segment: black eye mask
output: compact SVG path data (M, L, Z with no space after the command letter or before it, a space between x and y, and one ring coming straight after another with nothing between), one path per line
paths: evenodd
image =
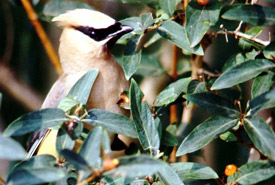
M116 32L120 31L122 28L122 27L121 23L117 22L116 23L106 28L98 29L92 27L84 26L75 26L74 28L79 31L83 33L96 41L101 41L111 36Z

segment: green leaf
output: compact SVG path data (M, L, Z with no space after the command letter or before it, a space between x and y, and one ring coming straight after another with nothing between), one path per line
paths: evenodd
M162 145L169 146L177 146L178 142L176 137L167 131L165 130L162 131L161 143Z
M145 30L155 22L153 18L152 13L145 13L147 14L142 14L141 17L141 21L143 30Z
M179 162L177 163L172 163L171 166L174 169L181 179L181 180L185 181L191 179L195 179L199 180L204 179L215 179L219 178L216 172L211 168L198 163L188 162Z
M273 176L275 175L275 165L273 161L264 161L258 160L260 161L255 161L248 163L245 164L240 167L236 173L232 175L227 178L227 183L230 184L235 182L239 184L255 184L264 180L268 179Z
M254 98L268 91L270 91L269 90L274 82L275 74L274 72L268 71L267 74L261 75L256 77L253 82L252 86L251 93L252 98Z
M252 46L254 46L259 49L262 49L256 44L255 43L255 42L242 38L240 38L238 43L240 48L243 50L247 51L251 49ZM254 37L256 37L265 29L262 27L254 27L245 32L248 35L250 35Z
M219 19L220 9L220 3L217 1L212 1L206 5L204 6L199 5L196 1L192 1L187 5L186 10L186 16L185 18L186 22L185 29L186 27L187 36L191 46L192 47L196 46L201 40L210 27L216 24L216 23Z
M57 16L66 12L69 10L73 10L79 8L91 9L93 8L86 3L73 1L57 0L53 0L55 1L50 1L44 6L43 13L46 16L50 16L50 18Z
M165 164L164 167L159 170L158 174L162 182L166 185L184 185L184 184L174 169L172 168L167 164Z
M42 167L44 168L32 169L25 169L17 170L8 177L7 183L10 185L20 185L24 184L26 185L41 184L50 182L54 182L59 180L65 177L65 172L57 168L49 167Z
M2 93L0 93L0 108L1 110L2 98Z
M125 74L126 79L129 80L134 73L136 72L141 60L141 55L142 51L141 50L137 51L137 45L141 36L139 35L133 35L128 42L126 46L126 48L120 62L119 60L120 65L121 64Z
M265 58L273 60L272 59L275 58L275 42L271 42L264 50L263 53L265 57ZM273 58L272 57L273 55Z
M137 133L136 133L133 121L128 118L128 117L118 114L106 110L94 109L93 109L88 111L88 114L83 121L88 123L94 126L100 126L109 131L112 132L128 136L133 138L137 138Z
M247 114L254 115L260 111L264 109L275 107L275 88L270 91L262 94L254 98L248 102L248 107L250 112Z
M61 155L68 161L72 164L76 166L78 169L83 170L90 170L90 167L87 161L80 155L71 150L65 149L61 151L60 154Z
M152 76L159 76L165 73L166 73L165 68L164 70L157 56L152 55L148 55L144 54L142 56L140 65L139 65L135 74L138 75L145 76L143 77Z
M162 91L159 94L156 98L155 101L155 106L160 106L167 105L175 101L183 92L186 93L187 91L187 87L191 80L191 78L183 78L174 82L169 85Z
M139 140L142 146L145 150L149 149L153 151L153 153L157 152L158 148L159 148L160 142L158 131L155 122L148 104L147 103L142 101L143 96L144 96L134 79L131 80L130 93L130 98L131 112L135 125Z
M60 128L58 131L56 142L56 149L59 153L60 152L64 149L67 149L72 150L75 144L75 142L63 128Z
M194 129L192 131L183 141L179 147L176 155L179 156L196 151L207 145L209 143L215 139L221 134L229 130L237 124L237 120L224 117L217 116L213 116L208 119L202 123Z
M19 160L27 158L26 157L26 152L22 146L17 142L11 138L6 137L1 134L0 135L0 159L11 160L11 161L15 160Z
M274 25L275 23L275 9L272 7L267 7L256 5L246 5L240 4L242 5L234 6L233 6L222 15L222 18L230 20L242 21L249 24L257 26L263 26Z
M68 118L66 118L65 113L63 110L56 108L47 108L49 109L44 109L32 112L31 112L20 117L14 121L8 126L4 132L4 135L9 136L18 136L37 131L43 130L47 128L59 125L61 125L63 122L68 120Z
M202 82L198 80L190 80L192 81L188 84L187 91L188 94L192 94L204 92L206 91L206 82Z
M158 29L158 33L164 38L170 41L175 44L179 47L188 51L189 52L199 55L204 55L204 53L202 47L199 45L192 47L190 45L187 37L185 28L179 24L173 21L166 21L162 23L162 24Z
M246 56L248 60L255 60L257 56L262 52L258 51L254 50L256 49L252 49L252 51L248 52L245 53L245 57Z
M163 11L170 16L172 16L176 8L177 2L177 0L161 0L159 1L160 5L160 6Z
M246 132L253 143L256 148L257 146L257 149L270 158L270 159L275 160L275 135L274 131L270 128L262 118L255 117L251 117L253 118L245 119L244 126Z
M212 90L216 90L231 87L235 85L249 80L257 76L261 73L275 67L275 64L268 60L264 59L256 59L254 60L250 60L236 65L225 71L214 83L211 88Z
M228 131L220 135L220 139L225 140L223 141L230 142L237 141L237 138L232 132Z
M121 176L129 178L133 178L144 177L155 173L164 167L164 163L154 158L150 157L146 155L140 155L138 156L129 156L123 157L119 159L119 166L116 168L110 171L104 173L103 175L112 175L110 176L117 175L121 175Z
M130 185L150 185L150 184L147 180L141 179L136 179L138 180L134 180L133 183L132 181Z
M233 104L228 100L218 95L216 95L212 93L206 92L201 92L203 93L190 94L184 95L184 99L185 98L211 114L216 114L226 116L235 117L239 115L240 114L239 112Z
M91 70L81 77L71 89L68 94L69 97L73 97L77 99L81 104L86 104L89 97L92 86L95 81L98 74L98 70L97 69L93 69Z
M110 137L107 131L105 130L103 130L102 137L101 139L103 151L105 156L108 156L110 154L111 150L111 144Z
M61 109L65 112L67 112L71 110L73 108L78 106L79 104L79 102L75 99L70 97L66 97L62 99L59 103L57 107L57 108Z
M224 72L234 66L242 63L246 61L247 61L247 60L244 54L240 53L235 53L237 54L232 55L225 63L222 70Z
M100 127L96 127L90 132L88 136L85 140L79 152L79 155L83 157L89 164L90 165L94 167L99 167L101 162L100 155L102 131L102 128Z

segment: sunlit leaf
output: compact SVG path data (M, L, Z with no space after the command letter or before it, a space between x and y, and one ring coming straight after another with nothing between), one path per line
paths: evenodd
M235 85L249 80L257 76L261 73L275 67L275 64L268 60L264 59L256 59L254 60L250 60L236 65L225 71L214 83L211 88L213 90L221 89L230 87Z
M64 112L67 112L78 105L79 105L79 102L75 99L71 97L66 97L62 99L59 103L57 107L58 108L62 109Z
M237 141L237 138L232 132L228 131L220 135L220 139L221 139L227 142Z
M170 16L172 16L176 8L177 2L177 0L160 0L160 2L159 0L160 6L164 12Z
M192 131L183 141L179 147L176 155L179 156L196 151L207 145L207 144L215 139L221 134L227 131L233 127L237 124L237 120L224 117L214 116L216 117L211 117L202 123L194 129Z
M94 126L100 126L109 131L112 132L128 136L133 138L137 138L137 133L136 133L133 121L128 118L128 117L118 114L106 110L96 109L92 109L88 111L88 114L83 121L90 124Z
M22 146L17 142L11 138L6 137L1 134L0 135L0 159L13 160L18 160L25 159L26 157L26 152Z
M275 163L272 161L252 161L254 162L247 163L241 166L236 173L232 175L227 178L227 182L228 184L232 183L233 184L235 182L239 184L255 184L264 180L268 179L273 176L275 175Z
M274 131L270 128L262 118L252 117L253 118L245 119L244 126L246 132L253 143L261 152L270 158L270 159L275 160L275 135Z
M9 136L18 136L37 131L43 130L47 128L55 126L60 125L65 121L69 119L65 116L65 112L63 110L55 108L47 108L49 109L44 109L32 112L31 112L20 117L14 121L8 126L4 132L4 135Z
M242 5L234 6L233 6L222 15L222 18L230 20L242 21L249 24L261 26L261 25L265 26L270 25L274 25L275 23L275 9L272 7L266 7L258 5L248 5L240 4Z
M153 18L152 13L145 13L147 14L142 14L141 17L141 21L143 30L145 30L146 29L154 23L154 19Z
M198 163L186 162L180 162L176 163L172 163L171 166L174 169L181 179L181 180L185 181L189 179L217 179L218 177L217 173L211 168Z

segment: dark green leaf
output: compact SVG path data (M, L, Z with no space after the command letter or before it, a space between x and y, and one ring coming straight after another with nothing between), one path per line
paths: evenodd
M158 33L163 37L167 39L178 46L179 47L188 51L189 52L199 55L204 55L204 53L202 47L199 45L192 47L190 45L187 37L185 28L179 24L173 21L166 21L162 23L162 24L158 29Z
M158 76L164 74L166 72L163 68L157 56L143 54L142 56L140 65L139 65L137 70L135 74L137 75L141 75L146 77L147 76Z
M0 135L0 159L13 160L18 160L25 159L26 157L26 152L22 146L17 142L11 138L6 137L1 134Z
M142 27L144 31L146 29L154 23L154 19L153 18L152 13L145 13L147 14L142 14L141 17Z
M184 184L174 169L169 166L168 164L164 164L164 167L159 170L158 174L162 182L166 185L184 185Z
M265 26L270 25L274 25L275 23L275 9L272 7L265 7L257 5L247 5L241 4L243 5L233 6L222 15L222 18L230 20L242 21L249 24L261 26L261 25Z
M132 78L131 82L130 91L130 98L131 112L135 125L139 140L142 146L145 150L149 149L153 151L153 153L157 151L159 147L160 143L160 141L157 127L156 126L155 122L148 104L147 103L142 101L143 96L144 96L140 89L139 88L137 83Z
M184 95L184 99L185 98L211 114L215 114L227 116L234 117L238 116L240 114L239 112L233 104L228 100L218 95L216 95L212 93L206 92L202 92L204 93L190 94Z
M187 87L191 80L191 78L182 78L184 79L180 79L175 82L174 82L169 85L161 92L159 94L156 98L155 101L155 106L160 106L167 105L175 101L180 95L180 94L184 92L185 94L187 91Z
M49 109L44 109L32 112L31 112L20 117L14 121L8 126L4 132L4 135L9 136L18 136L37 131L43 130L47 128L55 126L60 125L69 118L66 118L65 113L63 110L56 108L47 108Z
M202 82L198 80L192 80L188 85L187 89L187 93L190 94L192 94L204 92L206 91L206 82Z
M67 133L64 128L63 130L62 128L58 130L58 132L56 142L56 149L59 153L60 152L64 149L67 149L72 150L74 146L75 142Z
M228 131L220 135L220 139L221 139L227 142L237 141L237 138L232 132Z
M42 168L32 169L32 168L17 170L9 176L7 182L12 185L27 185L40 184L57 181L61 179L65 176L65 172L59 169L51 167L44 167Z
M2 93L0 93L0 108L1 110L2 98Z
M254 60L250 60L234 66L229 69L226 70L214 83L211 88L213 90L221 89L230 87L241 83L249 80L257 76L261 73L275 67L275 64L268 60L264 59L256 59Z
M155 173L164 167L164 163L154 158L144 155L140 155L138 156L129 156L123 157L119 159L119 166L115 169L104 173L103 175L120 175L124 177L131 178L144 177Z
M251 117L253 118L245 119L244 126L246 132L253 143L255 147L256 147L264 154L270 158L270 159L275 160L275 135L274 131L270 128L262 118L255 117Z
M161 0L159 1L160 5L160 6L163 11L170 16L172 16L176 8L177 2L177 0Z
M165 130L162 131L161 143L162 145L169 146L177 146L178 142L176 137L167 131Z
M68 161L72 164L76 166L78 169L85 170L90 170L90 167L88 163L83 157L71 150L65 149L61 151L60 154L61 155Z
M241 49L246 51L251 49L252 46L257 46L255 47L261 49L256 45L258 44L254 45L256 44L252 41L242 38L240 38L239 41L239 46ZM254 27L245 32L248 35L252 35L250 36L257 37L262 32L264 28L262 27Z
M29 160L25 161L20 162L22 163L17 164L13 170L13 171L17 170L30 169L38 169L46 167L54 167L55 163L56 165L57 160L54 156L50 155L39 155L31 157Z
M265 58L273 60L272 59L275 58L275 42L271 42L264 50L263 53L265 57ZM272 57L273 55L273 58Z
M234 66L244 62L247 61L246 56L245 58L244 54L240 53L235 53L237 54L232 55L226 62L223 67L222 71L224 72L228 69L229 69Z
M216 117L211 117L202 123L194 129L192 131L184 140L179 147L176 155L179 156L196 151L207 145L207 144L215 139L221 134L227 131L233 127L237 124L237 120L224 117L214 116Z
M258 112L264 109L275 107L275 88L270 91L262 94L256 97L250 101L248 102L249 106L249 110L251 112L247 114L254 115Z
M268 71L267 74L256 77L253 82L251 93L252 98L254 98L268 91L270 91L269 90L274 82L275 74L274 72Z
M102 129L101 127L96 127L90 132L88 136L85 140L79 152L79 155L83 157L89 164L90 165L94 167L99 167L101 163L100 154L101 145Z
M212 1L205 6L203 6L199 5L196 1L192 1L187 5L186 10L186 15L185 20L186 18L186 24L185 26L187 34L191 47L197 46L196 45L200 42L204 35L208 30L211 26L215 25L219 18L220 10L220 3L217 1Z
M185 181L191 179L217 179L218 177L217 173L211 168L198 163L186 162L180 162L176 163L172 163L171 166L174 169L181 179L181 180Z
M93 9L88 4L81 2L72 1L58 0L53 0L55 1L50 1L44 6L43 13L46 16L54 17L64 13L68 11L69 10L73 10L77 8Z
M105 129L111 132L112 132L128 136L133 138L137 138L137 133L136 133L133 121L128 118L128 117L118 114L106 110L94 109L93 109L88 111L88 115L87 116L83 121L88 123L94 126L101 126Z
M275 165L273 161L252 161L254 162L247 163L241 166L236 173L232 175L227 178L227 182L228 184L236 182L239 184L255 184L259 182L270 178L271 177L275 175Z
M92 70L88 72L79 79L76 83L71 89L68 94L69 97L73 97L77 99L81 104L86 104L89 97L90 92L94 82L95 81L98 74L98 70L96 69L92 69Z
M134 73L136 72L141 60L141 55L142 51L141 50L137 51L137 45L141 36L139 35L133 35L128 42L126 46L126 48L124 54L121 59L120 64L122 65L123 71L124 69L126 79L129 80Z

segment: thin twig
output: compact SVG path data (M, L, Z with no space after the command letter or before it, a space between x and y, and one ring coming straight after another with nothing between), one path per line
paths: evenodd
M98 176L94 174L92 175L86 179L76 185L85 185L94 180L94 179Z
M0 184L6 184L5 180L0 176Z
M35 12L29 0L21 0L22 3L28 16L36 31L48 55L58 74L60 75L62 72L61 66L57 55L53 48L52 44L51 43L42 26L38 20L37 14Z

